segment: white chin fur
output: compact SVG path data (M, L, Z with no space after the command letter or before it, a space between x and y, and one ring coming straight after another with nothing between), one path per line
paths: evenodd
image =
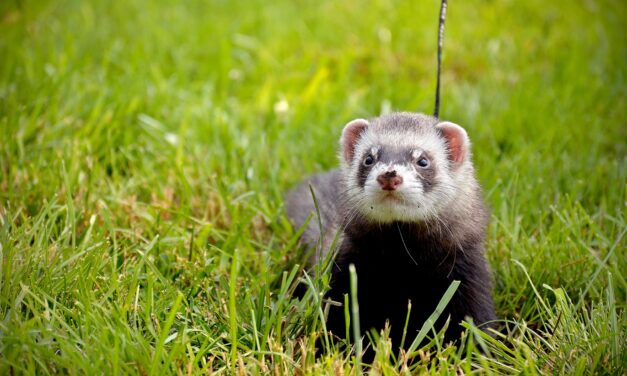
M370 173L366 181L363 192L356 205L360 213L370 220L381 223L386 223L398 221L403 221L412 222L423 221L429 218L428 206L421 182L414 178L410 167L402 165L391 166L377 165ZM382 190L380 186L376 181L376 177L389 169L394 169L404 179L402 184L396 191L388 191Z
M419 196L422 193L415 193L409 194L397 192L391 197L386 197L386 194L378 186L373 189L365 188L364 195L358 208L362 215L376 222L385 223L399 221L415 222L425 220L429 218L429 214L420 204Z
M456 194L454 189L446 177L442 177L438 186L428 192L424 192L422 182L415 178L413 170L410 166L402 165L393 166L396 171L403 179L403 183L393 192L382 190L375 178L391 166L377 165L372 170L367 178L362 192L350 197L351 206L359 211L364 216L374 222L382 223L399 222L421 222L436 218L441 210L450 204Z
M360 211L364 216L373 221L381 223L402 222L418 222L426 220L428 218L427 213L425 213L417 207L411 207L407 205L391 202L382 202L373 202L369 206L366 202L360 209Z

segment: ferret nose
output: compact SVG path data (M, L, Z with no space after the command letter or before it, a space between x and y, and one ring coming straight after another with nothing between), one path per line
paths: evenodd
M395 190L402 184L403 180L401 176L397 175L396 171L392 170L381 174L377 177L377 181L380 185L383 190L391 191Z

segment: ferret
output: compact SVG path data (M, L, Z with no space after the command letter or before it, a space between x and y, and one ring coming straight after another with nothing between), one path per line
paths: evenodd
M330 306L327 319L327 330L343 339L346 333L344 295L350 296L349 265L354 264L358 279L358 304L362 334L373 329L380 331L388 321L393 348L399 349L411 300L405 347L409 346L452 282L458 280L460 285L436 324L435 329L439 330L450 320L444 337L446 341L458 339L462 333L461 321L468 318L481 327L487 328L495 318L491 290L491 276L484 254L483 240L489 216L483 201L471 158L471 146L466 131L458 125L426 115L414 113L392 113L368 120L356 119L345 125L340 140L340 168L312 177L288 193L286 203L288 217L296 228L301 228L312 215L321 217L310 220L301 237L301 242L314 249L308 262L312 270L332 251L330 288L325 297L339 303ZM310 186L319 205L316 209Z

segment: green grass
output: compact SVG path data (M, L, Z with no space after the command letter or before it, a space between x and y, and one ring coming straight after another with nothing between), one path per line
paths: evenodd
M297 229L292 229L284 214L283 192L309 174L336 166L336 147L341 127L352 118L374 116L388 110L432 111L438 2L281 2L65 1L43 2L13 0L0 5L0 374L43 373L169 374L178 373L322 374L355 372L360 366L354 353L335 347L316 359L313 345L324 332L319 294L327 278L305 279L311 289L302 300L290 300L303 259L296 245ZM476 166L493 214L486 245L495 280L494 296L503 334L491 339L470 324L466 340L457 347L447 346L431 332L432 343L402 357L379 335L374 371L381 373L625 374L627 366L625 305L627 297L625 242L627 186L626 143L627 6L622 1L527 1L451 1L447 20L441 117L464 125L472 139Z

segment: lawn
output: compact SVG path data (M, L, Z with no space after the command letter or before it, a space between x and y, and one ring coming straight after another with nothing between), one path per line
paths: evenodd
M335 2L331 1L47 1L13 0L0 5L0 374L42 373L167 374L347 374L372 369L375 374L420 373L625 374L627 367L627 259L625 251L627 184L627 33L627 5L621 1L450 1L445 35L441 118L464 125L473 143L474 160L492 216L485 247L493 272L499 334L490 338L470 324L463 342L447 346L436 333L428 332L432 342L417 351L401 356L387 345L385 334L378 339L375 364L361 366L352 352L337 346L316 357L315 342L324 335L320 295L329 276L306 279L300 272L305 259L297 244L298 230L291 227L284 213L284 192L310 174L337 166L337 146L341 129L349 120L397 110L433 112L438 1ZM290 297L300 280L310 288L301 300Z

